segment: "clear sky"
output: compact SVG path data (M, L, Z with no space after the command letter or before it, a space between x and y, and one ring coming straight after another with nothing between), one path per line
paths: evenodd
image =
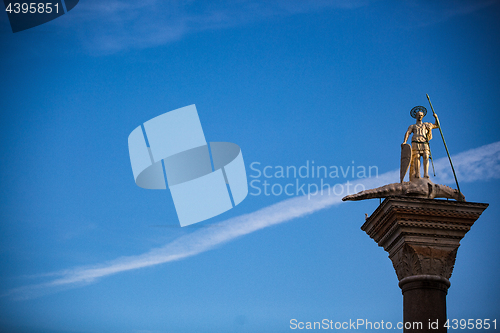
M6 13L0 15L0 178L0 326L4 332L133 332L290 332L290 319L305 321L364 319L396 323L402 320L402 295L388 254L361 230L365 213L371 214L379 204L378 199L340 204L339 197L264 194L263 181L275 186L275 193L288 184L320 184L321 178L275 178L276 166L319 166L350 168L376 167L379 178L365 179L351 173L322 180L331 185L362 181L368 188L398 181L400 145L407 127L415 121L408 113L416 105L428 106L425 93L431 97L456 167L460 186L468 201L491 204L461 242L447 299L448 318L496 319L500 327L499 197L500 175L500 1L372 1L368 0L170 1L81 0L74 9L54 21L13 34ZM250 181L257 180L243 203L222 215L181 229L169 191L147 190L135 186L126 143L131 130L159 114L195 103L208 141L227 141L240 145ZM432 180L455 187L440 134L435 130L431 146L438 176ZM271 178L257 175L271 165ZM430 112L423 120L433 122Z

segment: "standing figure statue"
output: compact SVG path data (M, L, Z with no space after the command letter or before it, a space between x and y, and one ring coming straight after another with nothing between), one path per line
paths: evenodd
M416 118L416 124L410 125L404 136L404 140L402 147L406 144L410 134L413 133L412 139L411 150L410 177L410 182L414 179L420 178L420 158L423 157L423 178L429 178L428 170L429 168L429 157L432 157L430 151L429 142L432 138L432 129L439 128L439 121L437 116L434 112L435 124L422 122L423 117L427 114L426 108L422 106L416 106L410 111L410 115L414 118Z
M435 123L424 123L422 120L427 113L426 107L421 106L417 106L410 110L410 116L416 119L416 124L410 125L405 134L404 141L401 147L400 183L394 183L348 195L342 198L343 201L350 200L362 200L374 198L386 198L392 196L401 196L433 199L440 198L454 199L458 201L465 201L465 196L461 193L455 173L438 118L427 95L435 119ZM445 185L435 184L429 179L428 168L429 170L429 158L432 159L429 142L432 138L432 129L439 128L440 133L446 150L457 186L457 190ZM410 181L404 183L404 177L410 168ZM423 158L423 177L420 176L420 158ZM412 135L411 146L406 143L411 133Z

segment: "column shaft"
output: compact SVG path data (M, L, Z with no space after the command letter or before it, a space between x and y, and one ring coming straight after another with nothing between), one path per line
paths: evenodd
M425 275L419 275L406 278L400 281L399 286L401 287L403 295L403 319L405 324L404 333L423 332L429 332L444 333L448 330L443 326L447 319L446 308L446 299L447 291L450 285L448 280L439 276Z

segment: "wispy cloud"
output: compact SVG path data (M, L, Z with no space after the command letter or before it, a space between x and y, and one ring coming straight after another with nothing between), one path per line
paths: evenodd
M206 30L219 29L241 25L264 19L310 12L330 8L348 9L357 8L368 4L370 0L322 0L314 1L292 0L245 0L231 1L227 0L213 1L178 1L149 0L145 1L117 0L104 1L94 0L82 2L70 12L72 20L59 21L60 24L65 24L66 28L77 27L82 40L90 50L98 52L111 53L125 49L153 47L178 40L188 34Z
M133 0L89 0L83 1L69 13L67 20L57 20L57 24L64 24L66 29L77 29L82 41L91 52L104 53L112 53L126 49L154 47L178 40L187 35L206 30L220 29L243 25L256 21L330 9L350 10L368 6L378 0L318 0L314 1L298 0L221 0L212 1L176 0L169 1L157 0L137 1ZM433 24L455 16L467 14L498 3L498 0L472 0L458 1L441 0L432 2L407 1L396 4L395 13L401 11L415 19L414 24L421 25Z
M217 228L203 228L181 237L161 247L153 249L143 254L118 258L114 260L92 266L78 267L37 276L51 279L48 281L12 289L2 296L10 296L16 299L25 299L35 297L62 289L74 287L96 282L100 279L115 274L184 259L213 249L237 238L268 227L293 220L314 213L341 203L341 195L317 195L309 197L305 196L296 197L282 201L254 212L229 219L219 223ZM500 141L461 153L453 157L455 167L462 182L500 178ZM365 179L359 182L368 187L375 187L392 182L397 182L399 177L399 170L384 173L377 178ZM440 176L437 181L448 183L453 181L447 157L436 161L435 165Z
M471 182L479 180L483 181L496 178L500 178L500 141L486 145L460 153L451 157L459 182ZM437 160L435 164L437 177L436 181L441 183L452 184L454 183L454 179L447 156Z
M202 31L229 28L263 20L333 9L340 11L353 10L383 2L379 0L224 0L205 1L185 0L145 0L141 1L131 0L83 0L63 18L50 23L62 28L58 32L76 34L89 52L96 54L111 54L124 50L149 48L177 41L188 35ZM457 16L462 16L498 4L500 0L465 0L461 1L441 0L430 2L411 0L384 5L392 10L386 12L395 19L386 22L400 26L426 26L435 24ZM9 32L7 16L0 16L0 26ZM374 12L373 17L380 16Z
M463 16L491 6L499 3L499 0L465 0L461 1L447 0L441 0L429 2L416 0L405 1L408 10L417 15L410 15L414 24L421 26L427 26L436 24L457 16Z

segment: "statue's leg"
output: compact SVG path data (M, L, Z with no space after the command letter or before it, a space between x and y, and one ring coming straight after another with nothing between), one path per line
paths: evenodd
M410 176L409 178L410 182L414 180L417 176L417 173L416 162L418 158L418 153L416 150L412 150L410 166Z
M414 164L415 174L415 178L420 178L420 158L421 154L420 153L416 153L415 156Z
M414 178L414 155L412 151L412 154L410 162L409 179L410 183Z
M429 168L429 154L426 150L423 155L423 164L424 174L424 178L429 178L428 170Z

